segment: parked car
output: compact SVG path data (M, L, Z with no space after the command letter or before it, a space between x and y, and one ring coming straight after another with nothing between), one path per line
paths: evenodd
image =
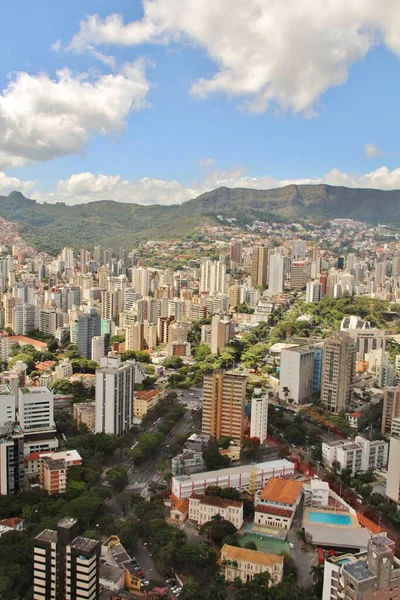
M291 549L295 549L293 548L295 547L293 543L289 542L289 546Z

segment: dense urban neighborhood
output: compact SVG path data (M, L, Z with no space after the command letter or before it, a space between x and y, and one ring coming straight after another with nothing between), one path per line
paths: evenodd
M400 585L399 533L400 525L400 247L395 229L340 218L322 224L257 222L243 227L221 217L220 225L199 227L192 239L181 241L148 241L132 249L63 247L55 257L28 246L12 222L2 221L0 269L1 300L0 447L0 597L15 600L53 598L51 590L73 585L90 599L131 598L197 600L226 599L344 598L348 588L356 599Z

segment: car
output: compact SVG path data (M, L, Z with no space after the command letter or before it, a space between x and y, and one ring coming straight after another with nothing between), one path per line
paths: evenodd
M289 546L291 549L295 549L293 548L295 547L293 543L289 542Z
M149 585L149 581L147 579L143 579L141 582L141 583L143 586L147 586Z
M140 568L138 564L136 564L135 563L134 568L137 572L138 570L139 572Z
M141 571L140 568L137 572L137 573L139 576L143 576L143 571Z

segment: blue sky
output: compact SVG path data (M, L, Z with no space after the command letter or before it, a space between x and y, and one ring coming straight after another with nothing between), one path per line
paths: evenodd
M226 0L160 0L93 0L63 2L17 0L0 5L1 30L0 49L0 194L16 188L41 201L76 203L109 198L140 203L177 203L220 185L267 188L293 181L327 182L333 184L391 189L400 187L398 119L400 33L396 31L400 7L394 0L382 0L379 8L374 0L312 0L248 0L243 6Z

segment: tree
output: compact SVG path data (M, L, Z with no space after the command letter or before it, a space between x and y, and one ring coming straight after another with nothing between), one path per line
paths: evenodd
M179 596L181 600L201 600L204 598L204 594L203 589L200 584L195 581L189 581L184 584L182 588Z
M107 471L107 479L116 492L121 492L127 486L128 482L128 474L125 468L119 467L115 467Z
M167 368L176 370L181 368L184 364L182 358L179 356L171 356L173 357L166 358L163 363L164 367Z
M254 550L257 551L257 546L254 541L251 540L247 542L244 547L248 549Z
M229 458L220 454L217 444L211 444L203 453L203 457L206 464L208 470L217 470L228 466L230 462Z
M323 584L324 576L324 566L319 563L317 565L313 565L310 572L312 576L314 584L314 588L316 596L318 597L322 597Z

